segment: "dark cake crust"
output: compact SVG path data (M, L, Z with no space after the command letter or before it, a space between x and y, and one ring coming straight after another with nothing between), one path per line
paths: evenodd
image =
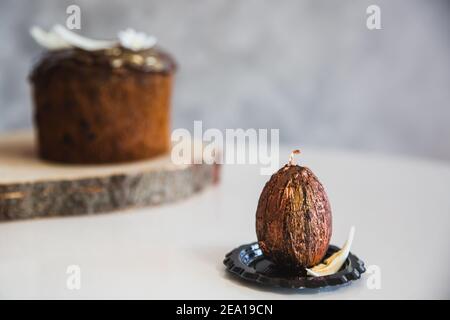
M153 157L170 151L170 105L173 77L176 66L174 61L168 54L157 48L136 52L129 51L123 48L116 47L110 49L91 52L75 49L67 49L47 52L39 60L30 76L33 89L34 111L40 157L47 160L70 163L110 163L143 159Z

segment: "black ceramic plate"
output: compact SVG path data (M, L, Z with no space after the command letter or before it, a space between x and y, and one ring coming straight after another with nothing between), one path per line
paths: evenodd
M364 262L352 253L349 254L346 261L339 271L332 275L321 277L315 277L307 276L305 271L295 272L280 268L263 256L262 252L256 242L251 244L243 245L235 249L227 254L223 262L229 272L239 277L249 281L275 287L296 288L300 289L305 288L320 288L341 285L360 278L361 274L365 272ZM340 249L336 246L330 245L325 258L331 255Z

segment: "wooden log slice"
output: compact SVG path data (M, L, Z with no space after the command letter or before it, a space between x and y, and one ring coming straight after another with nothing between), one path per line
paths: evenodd
M71 165L47 162L40 159L36 156L34 139L32 133L19 133L0 136L0 221L41 217L92 214L133 207L149 206L172 202L188 197L214 183L218 180L219 169L217 165L198 164L184 165L175 165L168 155L149 160L123 164L103 165Z

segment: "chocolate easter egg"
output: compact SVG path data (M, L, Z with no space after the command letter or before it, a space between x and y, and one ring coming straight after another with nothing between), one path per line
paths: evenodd
M289 162L272 176L263 189L259 199L256 215L256 231L259 245L264 255L278 265L291 268L312 267L320 262L327 251L332 231L332 217L330 204L324 188L318 179L310 169L294 164L293 155L300 152L296 149L291 155Z

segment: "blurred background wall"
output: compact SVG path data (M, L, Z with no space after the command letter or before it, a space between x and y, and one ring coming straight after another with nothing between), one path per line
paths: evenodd
M66 6L74 3L81 7L81 33L90 37L111 38L119 30L131 27L156 35L161 45L174 54L180 64L173 104L173 127L193 128L193 120L204 120L204 128L279 128L281 141L298 147L305 144L337 148L346 148L406 154L450 160L450 1L402 0L391 1L313 0L304 1L294 0L273 1L251 0L185 0L167 1L145 0L110 1L1 0L0 8L0 132L32 126L30 89L26 79L33 60L41 50L28 35L28 28L34 24L47 28L56 23L66 23ZM366 27L366 7L374 3L381 7L382 30L369 31Z

